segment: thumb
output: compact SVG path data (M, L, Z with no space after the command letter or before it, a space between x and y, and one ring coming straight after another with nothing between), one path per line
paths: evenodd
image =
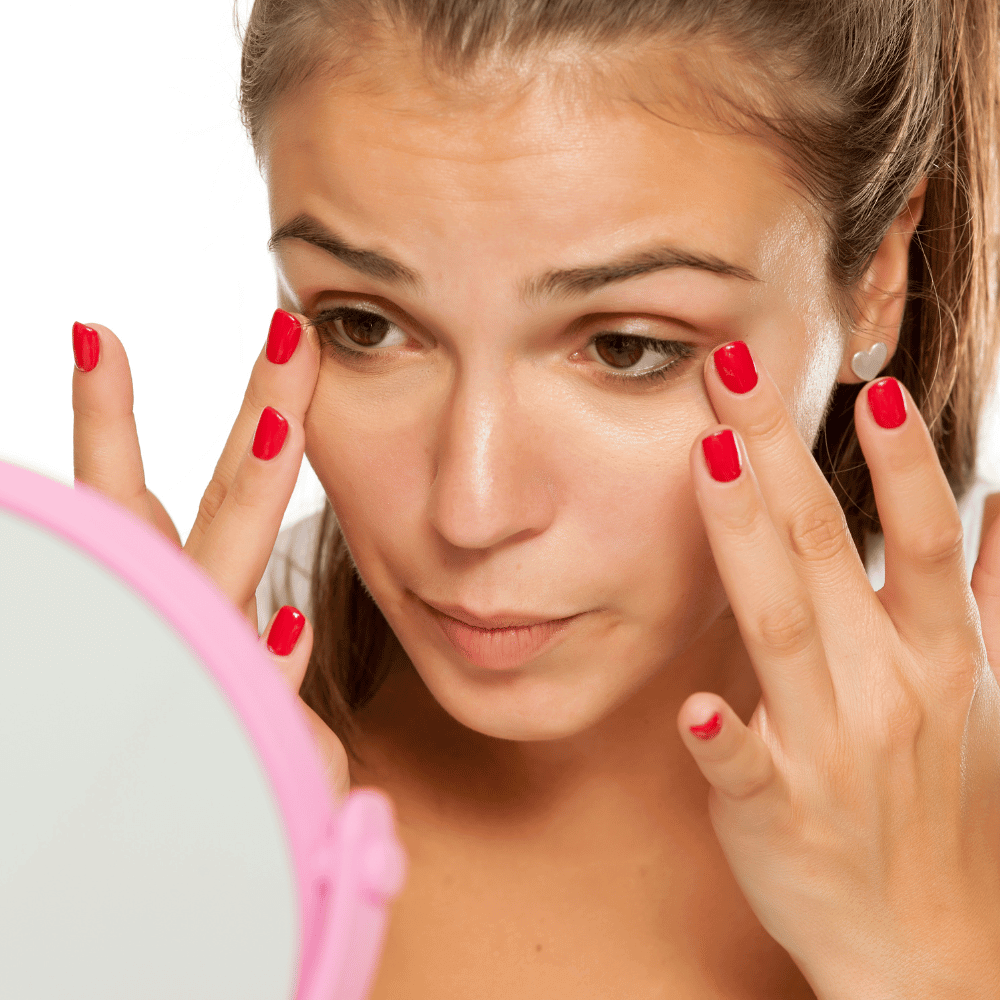
M747 727L726 702L716 694L701 692L688 697L679 711L677 722L681 737L703 774L719 797L718 805L738 807L744 821L753 818L751 814L759 813L762 820L771 814L779 784L778 773L769 749L759 735Z

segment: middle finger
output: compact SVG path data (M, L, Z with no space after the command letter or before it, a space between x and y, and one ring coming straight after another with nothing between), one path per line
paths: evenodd
M697 440L691 452L691 468L696 495L718 571L760 684L767 711L783 741L800 746L814 737L818 720L831 718L836 708L833 687L813 606L804 584L790 560L764 502L753 470L745 460L738 438L730 428L715 428Z

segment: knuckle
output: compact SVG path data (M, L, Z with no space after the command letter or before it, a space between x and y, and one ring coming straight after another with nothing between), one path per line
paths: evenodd
M250 411L259 415L270 403L261 396L260 387L255 379L251 377L244 395L244 404Z
M847 523L841 506L831 497L800 512L792 518L788 528L789 541L793 552L804 561L815 562L824 562L836 557L843 552L849 541Z
M964 552L964 534L962 524L959 518L955 516L923 526L909 533L906 543L906 547L914 559L933 569L946 567L954 563Z
M767 607L759 616L756 623L756 629L759 641L766 647L780 653L791 654L801 651L808 647L811 641L815 624L812 610L804 599L778 601Z
M772 442L785 434L788 426L787 414L781 407L767 406L751 417L744 430L744 436L765 444Z
M722 515L726 529L733 534L740 538L746 538L755 534L759 529L761 521L761 511L758 505L749 498L744 497L742 502L737 502L727 508Z
M259 492L254 481L252 481L255 477L238 474L235 479L229 491L229 495L233 504L242 511L251 510L259 506Z
M751 799L759 795L769 788L771 781L770 769L759 767L748 772L731 777L726 783L724 793L726 798L735 802L743 802Z
M199 522L209 523L215 518L227 495L228 491L224 482L217 478L213 477L205 491L200 501L197 518Z
M883 755L893 755L908 751L916 744L925 725L925 713L920 701L901 677L895 681L880 686L880 690L870 693L871 716L866 726L869 732L876 751Z

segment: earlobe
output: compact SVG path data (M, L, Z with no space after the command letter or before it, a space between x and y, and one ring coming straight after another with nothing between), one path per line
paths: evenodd
M869 381L877 376L895 354L907 295L909 246L923 212L927 181L925 176L914 189L904 208L894 220L871 261L868 269L853 296L857 312L855 327L847 341L838 381L847 384Z

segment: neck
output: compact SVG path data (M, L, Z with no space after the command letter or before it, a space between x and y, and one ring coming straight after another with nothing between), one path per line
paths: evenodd
M680 657L665 665L651 680L593 726L568 738L540 741L511 741L483 735L458 723L434 699L408 660L399 661L373 700L357 715L361 738L358 744L363 763L352 766L353 780L385 789L401 809L438 811L446 800L449 813L464 815L469 823L485 822L494 834L498 825L514 829L564 807L578 814L582 798L612 818L619 811L611 803L626 798L658 814L668 827L705 826L708 787L678 735L675 718L683 701L695 691L717 691L746 722L760 697L760 690L731 615L721 618Z
M717 996L813 997L791 959L761 927L735 882L713 830L708 813L708 786L677 733L676 714L688 694L702 690L717 691L746 722L761 694L732 618L724 617L684 656L669 664L646 685L587 731L559 740L520 742L486 737L459 724L439 706L409 663L401 663L358 718L364 764L352 767L352 784L371 784L385 791L394 802L399 830L411 858L411 880L393 919L405 926L451 928L449 940L463 939L482 914L470 913L470 886L477 886L477 898L491 900L490 919L518 940L532 920L559 929L560 940L575 953L646 956L627 973L652 985L669 983L676 997L701 996L710 985Z

